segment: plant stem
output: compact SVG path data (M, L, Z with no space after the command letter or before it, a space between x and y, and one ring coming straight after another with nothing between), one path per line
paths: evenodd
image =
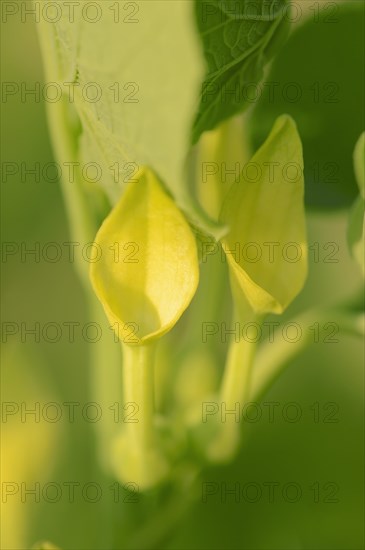
M103 308L95 297L90 294L90 318L100 326L101 336L100 340L90 345L90 395L100 406L103 412L100 422L95 423L95 429L97 437L97 450L99 461L105 473L111 474L111 449L113 438L117 435L119 427L118 423L121 400L120 389L122 382L122 374L120 368L122 357L119 342L115 341L115 335L109 324Z
M142 491L157 485L165 477L169 470L168 462L163 452L155 425L154 404L154 380L153 363L156 344L128 346L122 343L123 355L123 381L124 407L126 414L124 420L125 428L116 440L113 449L113 462L116 475L124 482L134 480Z
M220 397L221 401L226 404L227 409L233 408L237 402L241 404L247 399L253 361L256 348L256 343L250 342L240 338L240 342L232 341L229 347L227 361L225 367L221 388Z
M229 347L219 395L220 421L216 437L208 449L208 455L210 459L216 462L223 462L231 460L238 447L240 439L240 421L242 409L249 396L249 388L251 380L251 373L257 344L241 337L240 330L238 334L233 335ZM247 320L246 316L253 312L243 307L236 309L233 319L236 320L235 326L239 327L243 326L243 319Z
M155 345L133 346L122 344L123 354L123 376L124 398L124 406L133 403L138 409L137 415L139 420L131 418L131 422L127 422L128 437L131 445L142 453L154 445L154 428L153 424L154 408L154 374L153 363L155 352Z
M97 230L97 226L90 211L82 185L82 176L78 167L78 157L77 153L79 133L79 120L76 112L65 89L60 100L53 103L47 103L47 117L51 139L56 158L62 168L62 174L67 173L65 167L72 163L76 167L74 181L70 181L63 175L61 179L62 191L72 239L81 245L93 241ZM62 88L63 83L61 62L56 47L57 39L54 35L54 26L44 22L39 25L39 38L41 43L46 80L58 82ZM87 291L89 291L90 287L87 262L76 256L76 267Z
M310 329L310 325L317 323L320 330L320 334L327 336L326 325L329 319L335 320L341 332L362 337L364 336L364 315L360 313L348 311L340 308L329 308L327 309L317 309L309 310L291 321L301 327L306 326L309 328L303 332L302 337L296 342L291 342L285 341L282 335L277 335L275 342L266 342L260 348L255 361L255 367L251 381L249 397L250 401L258 400L276 380L291 360L314 342L314 336Z

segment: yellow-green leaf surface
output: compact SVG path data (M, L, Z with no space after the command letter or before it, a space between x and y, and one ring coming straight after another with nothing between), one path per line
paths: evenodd
M143 344L155 339L170 330L188 306L196 290L199 276L196 242L187 222L171 198L165 192L151 170L144 169L139 174L136 181L129 184L125 193L101 226L95 240L102 250L101 260L91 264L91 278L96 293L103 305L110 322L114 327L120 339L127 344ZM119 258L115 255L115 250L121 250ZM125 249L126 244L130 248L127 255ZM130 257L130 249L134 253Z
M98 163L102 173L93 172L112 204L116 204L130 179L134 179L137 169L147 164L157 172L178 203L198 223L214 233L218 225L210 221L188 191L186 167L186 160L190 147L191 129L196 112L201 85L205 71L204 59L194 17L194 3L186 0L176 0L172 3L164 0L151 0L139 2L104 0L86 9L82 2L73 10L74 21L70 20L68 10L62 10L62 18L51 23L41 20L40 34L46 66L47 79L59 83L80 122L77 139L77 155L82 167L88 163Z
M261 314L270 312L281 313L302 289L307 273L307 253L305 215L303 202L304 194L303 163L301 142L294 122L290 117L284 115L278 118L267 140L250 161L252 167L246 166L240 181L232 186L223 206L221 218L230 227L229 232L222 241L223 249L233 251L227 253L231 276L234 286L239 288L255 312Z

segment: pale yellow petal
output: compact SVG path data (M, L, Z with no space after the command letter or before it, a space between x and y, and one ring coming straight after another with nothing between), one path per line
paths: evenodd
M222 209L221 218L230 228L228 233L222 240L222 245L227 255L231 274L236 286L241 289L253 310L257 313L281 313L290 303L303 287L307 273L307 251L304 200L304 185L302 147L295 124L289 116L281 116L276 122L270 136L242 171L240 182L232 186Z
M135 182L130 183L125 193L101 226L95 240L102 252L101 259L91 265L91 279L96 293L103 305L110 322L123 342L127 344L146 343L160 336L170 330L178 320L191 301L197 287L199 275L197 252L195 239L186 220L171 198L166 193L154 174L145 167L139 174Z

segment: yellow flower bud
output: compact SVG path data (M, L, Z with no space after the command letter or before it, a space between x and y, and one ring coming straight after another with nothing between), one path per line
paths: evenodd
M256 314L281 313L302 289L307 276L307 248L304 203L303 199L304 193L303 162L301 142L294 122L290 117L285 115L278 118L267 140L250 161L252 172L248 180L249 166L244 170L240 181L232 186L222 207L221 220L230 227L228 233L222 240L222 244L227 253L231 277L237 299L237 291L242 293ZM260 255L256 261L250 261L245 254L235 254L227 251L240 250L249 244L253 245Z
M109 320L122 342L133 344L145 344L157 339L172 328L188 306L197 288L199 276L198 258L195 239L186 220L171 198L167 195L153 173L145 167L139 174L136 181L130 184L117 205L113 209L98 231L95 241L101 247L102 255L100 261L91 264L91 278L94 289L105 310ZM116 247L121 250L131 247L129 251L135 252L132 257L125 252L116 260Z

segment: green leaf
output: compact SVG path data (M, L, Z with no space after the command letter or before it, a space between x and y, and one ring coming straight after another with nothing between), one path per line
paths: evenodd
M255 149L264 140L274 121L281 113L285 112L295 118L303 144L306 188L306 204L313 209L336 209L349 207L358 195L352 163L353 144L363 130L364 116L363 86L364 78L363 45L364 39L363 12L365 3L350 0L339 3L315 3L306 22L297 27L273 62L271 71L266 80L262 94L253 112L250 129ZM319 15L314 11L319 5Z
M250 104L245 98L248 91L247 85L257 84L263 76L263 69L287 36L289 28L289 18L285 16L286 0L274 0L270 3L265 0L205 0L196 2L196 15L198 27L203 44L207 67L207 73L202 88L200 105L193 129L193 143L197 142L203 131L214 129L219 123L241 111Z
M76 123L69 126L70 133L78 131L76 159L83 166L87 163L97 163L102 171L98 182L105 191L111 204L116 204L129 181L133 181L140 166L150 166L173 195L179 206L183 208L192 220L209 232L220 234L219 226L208 218L188 190L187 157L191 144L191 130L196 110L200 87L204 77L204 61L196 28L192 3L184 0L174 0L174 6L171 10L163 0L134 3L139 10L133 17L136 23L130 22L129 11L122 9L123 3L107 0L98 4L103 14L95 23L88 22L81 7L74 9L75 21L71 22L67 10L62 10L63 18L56 22L49 23L42 18L40 25L42 46L47 72L47 80L59 82L68 100ZM116 10L119 5L118 21L115 22Z
M249 163L254 171L250 176L242 175L241 180L232 186L223 206L221 218L230 228L228 233L221 241L227 255L234 295L239 307L241 293L243 304L247 301L256 314L281 313L297 295L303 287L307 274L307 248L304 203L304 188L302 146L294 121L288 116L282 115L276 122L268 138Z
M197 288L199 276L198 259L195 238L186 220L171 198L165 193L155 175L149 169L145 169L137 175L137 181L130 183L124 194L103 223L96 236L95 242L101 252L99 260L91 264L90 274L94 289L104 308L110 322L121 341L127 344L145 344L157 339L172 328L188 306Z

